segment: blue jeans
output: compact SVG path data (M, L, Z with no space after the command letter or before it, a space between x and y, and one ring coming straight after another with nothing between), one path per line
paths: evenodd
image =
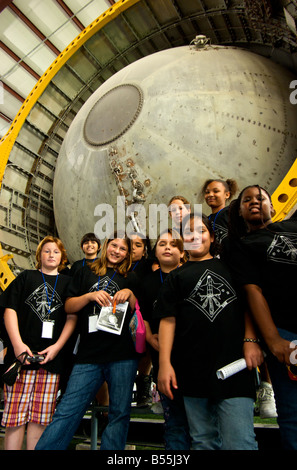
M187 414L192 442L192 449L197 450L257 450L258 446L255 437L253 422L254 408L254 403L253 399L243 397L233 398L212 402L207 398L184 397L185 408Z
M190 441L191 443L186 413L182 396L175 394L173 400L170 399L163 394L159 392L160 399L164 413L164 432L165 450L190 450Z
M287 368L285 364L279 362L273 354L268 354L266 359L269 372L274 392L278 416L278 421L283 449L290 450L297 450L297 381L294 381L289 378ZM285 339L290 341L297 340L297 335L286 330L278 329L280 336Z
M117 361L104 364L75 364L71 373L66 390L53 416L53 420L46 428L36 446L35 450L66 450L85 413L104 381L108 383L109 399L108 424L102 435L100 450L124 450L128 432L130 420L130 413L132 398L133 386L137 370L138 360L125 360L123 361Z

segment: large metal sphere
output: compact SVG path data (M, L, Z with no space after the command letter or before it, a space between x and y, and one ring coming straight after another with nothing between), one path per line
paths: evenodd
M174 48L153 54L131 64L108 79L88 100L78 113L65 137L57 162L54 183L54 212L59 235L65 244L71 262L81 256L79 245L81 236L88 231L93 231L98 218L94 213L95 207L103 203L116 207L117 197L124 194L127 205L133 202L143 203L147 213L149 204L167 203L172 196L179 194L188 198L193 204L201 202L198 198L203 182L209 178L235 178L241 188L254 182L263 185L268 191L273 192L286 174L296 157L296 137L297 119L296 110L289 100L290 91L289 84L295 77L287 70L268 59L245 50L232 47L207 47L199 49L188 47Z

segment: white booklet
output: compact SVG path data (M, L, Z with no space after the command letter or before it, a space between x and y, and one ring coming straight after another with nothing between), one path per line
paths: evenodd
M119 335L121 334L127 310L129 304L130 303L126 302L122 304L118 304L114 307L113 305L106 307L102 307L97 321L96 328L100 330L106 331L111 333Z

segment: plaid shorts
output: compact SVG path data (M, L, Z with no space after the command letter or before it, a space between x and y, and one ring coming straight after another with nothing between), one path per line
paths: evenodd
M4 384L4 409L1 423L3 427L14 427L23 425L29 422L45 425L50 424L55 408L57 395L59 388L59 375L48 372L43 369L34 370L22 369L15 384L11 386Z

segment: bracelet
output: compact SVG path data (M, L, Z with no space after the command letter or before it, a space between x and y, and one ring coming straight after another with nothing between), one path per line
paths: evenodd
M248 342L259 343L260 341L259 339L245 338L244 337L243 342Z

